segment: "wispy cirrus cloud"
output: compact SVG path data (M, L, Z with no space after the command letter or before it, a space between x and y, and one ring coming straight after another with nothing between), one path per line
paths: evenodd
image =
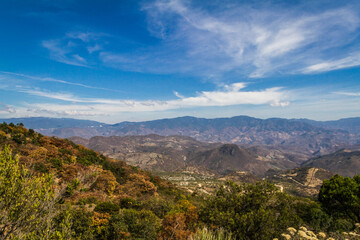
M0 77L2 74L5 79L9 76L19 77L23 79L29 79L44 82L50 82L59 83L67 85L77 86L90 89L106 90L107 91L121 92L121 91L113 89L106 88L93 86L79 83L67 81L50 77L41 77L28 75L20 73L9 72L5 71L0 71Z
M55 61L71 65L85 67L89 67L96 62L97 56L92 56L97 52L102 49L101 43L97 43L102 36L106 35L101 33L87 32L69 32L63 37L58 39L54 39L46 40L42 41L42 46L49 51L49 57ZM91 60L95 58L94 62Z
M231 85L226 86L222 89L214 91L202 91L195 96L185 97L177 93L174 94L179 98L164 101L154 100L145 100L141 101L137 100L108 99L98 98L80 98L68 93L57 93L45 91L37 89L18 89L18 91L32 95L63 101L62 103L50 104L30 104L32 111L47 111L58 112L59 114L72 113L78 113L82 115L90 114L101 115L105 115L114 114L122 112L138 112L161 111L185 108L222 106L243 105L258 105L267 104L273 106L279 106L283 107L289 105L288 99L288 91L278 87L255 91L245 91L246 83L236 83Z
M102 33L86 32L67 32L64 37L58 39L44 40L41 45L49 50L50 59L70 65L90 67L99 64L128 71L151 73L188 73L211 78L215 76L219 78L226 73L235 71L240 75L252 78L257 78L274 74L313 73L330 71L359 65L357 57L352 54L358 47L358 30L360 26L360 20L359 15L360 5L350 1L347 5L339 7L328 7L325 3L322 10L306 9L301 3L284 6L270 1L266 4L256 1L247 3L236 1L227 1L217 5L215 11L205 3L200 5L197 1L183 0L156 0L144 2L141 10L146 13L149 34L159 39L159 43L127 47L116 42L121 38ZM342 59L334 60L341 54Z
M360 97L360 92L347 92L341 91L343 92L334 92L335 94L348 96L359 97Z
M103 51L100 56L103 62L109 66L135 71L156 72L189 72L195 74L210 76L231 71L238 71L242 74L253 78L265 76L280 72L290 74L305 69L306 74L316 69L327 71L354 66L350 59L353 47L358 45L356 39L360 22L358 15L359 6L350 4L341 8L325 9L321 11L306 11L301 6L295 5L284 9L280 5L268 6L260 3L256 6L239 2L222 3L214 12L191 1L173 0L156 0L143 6L143 10L147 13L149 31L161 40L161 45L128 54L111 51ZM344 63L329 60L338 55L339 50L344 56ZM324 65L327 61L329 66Z
M302 73L317 73L324 72L341 69L353 67L360 66L360 53L359 52L350 54L350 56L335 60L322 62L311 65L301 70Z
M50 40L46 41L43 41L42 44L43 47L49 50L49 54L50 58L58 62L59 62L71 65L86 67L88 67L88 65L87 60L79 55L73 53L71 43L70 43L65 46L61 44L63 43L59 40Z

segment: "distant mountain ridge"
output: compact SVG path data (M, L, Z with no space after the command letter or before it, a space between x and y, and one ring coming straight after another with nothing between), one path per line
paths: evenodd
M335 129L349 131L347 132L359 134L360 132L360 117L355 117L351 118L346 118L337 120L329 121L317 121L305 119L301 119L297 121L302 121L318 127L320 127L328 129Z
M68 128L76 128L80 127L81 128L98 127L102 125L108 125L106 124L95 121L89 120L84 120L68 118L58 118L36 117L30 117L28 118L16 118L0 119L0 122L14 123L15 124L19 123L23 123L25 127L33 129L45 129Z
M339 129L349 131L360 131L360 117L346 118L328 121L319 121L307 119L295 119L275 118L261 119L243 115L241 116L236 116L228 118L212 118L214 119L199 118L188 116L173 118L160 119L156 120L139 122L132 122L126 121L114 124L108 124L96 121L79 119L67 118L32 117L16 118L6 118L0 119L0 122L15 123L23 123L26 127L34 129L44 129L67 128L82 128L103 127L124 128L134 126L146 126L152 128L154 128L161 124L167 128L173 128L182 127L186 124L192 124L198 127L206 125L210 125L213 127L223 127L232 125L235 123L240 124L245 122L251 125L257 124L261 122L268 123L263 126L269 126L269 122L277 121L278 122L302 122L316 127L320 127L328 129ZM221 125L225 122L225 125Z
M111 125L93 121L70 119L38 118L6 119L0 119L0 121L12 122L16 123L23 122L26 127L32 128L46 135L53 135L64 138L75 136L86 138L90 138L96 136L117 136L140 135L156 134L164 136L179 135L191 137L199 141L230 143L248 146L258 145L267 146L299 153L304 154L304 158L311 156L316 156L333 152L349 145L360 144L360 118L351 118L334 121L326 121L322 122L305 119L285 119L277 118L261 119L245 116L237 116L229 118L220 118L210 119L191 117L183 117L140 122L123 122Z

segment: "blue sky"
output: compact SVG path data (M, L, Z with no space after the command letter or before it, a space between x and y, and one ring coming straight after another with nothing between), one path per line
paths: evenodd
M209 118L245 115L263 118L275 117L326 120L360 116L360 3L356 1L201 1L187 0L123 1L28 0L0 1L0 118L38 116L89 119L110 123L125 121L139 121L188 115Z

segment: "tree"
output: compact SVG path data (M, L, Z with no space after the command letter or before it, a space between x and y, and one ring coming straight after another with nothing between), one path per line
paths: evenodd
M5 146L4 150L0 154L0 239L16 238L23 239L41 236L42 239L49 239L51 234L55 234L52 230L52 220L55 201L54 196L54 192L51 187L52 183L52 177L48 175L35 176L23 166L19 165L19 161L17 157L12 157L9 147Z
M343 177L339 175L336 175L329 180L325 180L322 185L319 194L319 200L323 208L331 215L337 218L344 218L350 219L354 222L360 222L360 175L353 177L354 178Z
M284 230L289 226L297 226L301 220L297 215L295 210L291 205L293 200L289 195L280 192L273 184L264 181L252 185L250 184L238 185L232 182L228 182L218 190L215 196L209 197L206 201L204 206L200 211L200 219L205 223L212 227L221 228L233 234L236 239L272 239L280 232Z
M162 227L161 231L159 235L159 239L163 240L167 239L178 240L185 240L189 238L195 231L197 226L198 218L197 208L188 200L183 196L183 198L178 201L174 207L174 209L167 214L164 218L162 223Z

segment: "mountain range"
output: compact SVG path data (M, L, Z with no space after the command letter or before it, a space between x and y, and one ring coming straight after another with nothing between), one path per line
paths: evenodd
M360 144L360 118L352 118L342 119L335 121L317 121L305 119L283 119L279 118L261 119L245 116L235 116L237 117L209 119L190 117L183 117L141 122L123 122L115 124L107 124L93 121L72 119L36 118L0 119L0 121L5 122L23 123L28 128L32 128L45 135L67 138L77 136L84 138L90 138L96 136L118 136L141 135L156 134L164 136L178 135L191 137L199 141L228 143L246 146L265 146L269 148L279 149L292 152L303 155L303 161L313 156L318 156L336 151L347 146Z
M169 179L175 178L172 173L179 173L179 179L192 177L196 175L201 179L206 178L219 179L225 176L242 177L244 172L260 177L267 175L272 171L282 171L300 166L317 169L321 168L345 176L352 176L357 174L360 166L359 149L360 136L359 132L360 118L352 118L335 121L322 122L305 119L260 119L243 116L229 118L207 119L188 117L141 122L124 122L112 125L88 120L41 118L4 119L0 120L5 122L22 123L28 128L32 128L46 135L65 136L74 142L103 153L105 156L124 161L132 165L143 169L165 174L170 173L165 177ZM241 172L239 176L233 172ZM247 180L251 175L246 175ZM296 181L290 179L294 184Z

